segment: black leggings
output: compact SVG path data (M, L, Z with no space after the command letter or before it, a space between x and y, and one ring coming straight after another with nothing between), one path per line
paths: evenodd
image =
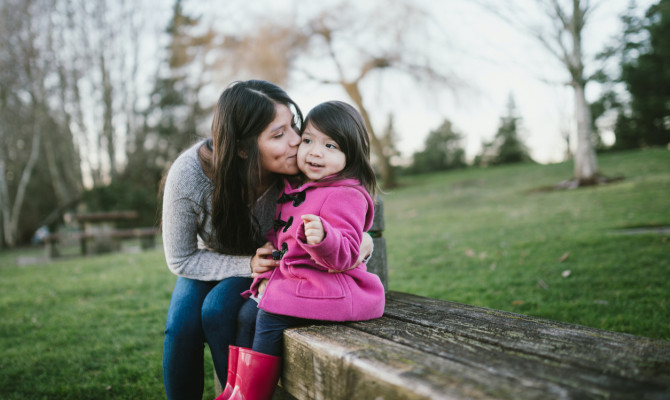
M274 356L281 356L283 345L283 329L305 325L316 322L312 320L270 313L258 308L256 300L250 299L241 307L238 317L238 329L236 345L240 347L251 347L253 351Z

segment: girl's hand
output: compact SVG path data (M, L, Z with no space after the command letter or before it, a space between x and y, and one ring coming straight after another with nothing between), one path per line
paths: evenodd
M257 249L256 254L252 257L250 265L252 273L251 276L254 278L260 274L268 271L274 268L279 265L279 261L273 260L272 257L272 251L275 250L271 242L266 242L263 246Z
M311 245L319 244L323 240L325 236L325 232L320 217L310 214L300 216L304 224L304 229L307 243Z
M268 279L262 279L258 287L258 294L261 295L263 294L266 288L269 281Z

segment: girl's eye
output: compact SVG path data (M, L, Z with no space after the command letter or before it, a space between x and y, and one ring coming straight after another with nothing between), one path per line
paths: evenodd
M326 147L330 149L337 149L337 145L333 144L329 144L331 143L327 144L326 143Z
M310 144L311 142L311 140L306 138L303 138L302 142L306 144Z

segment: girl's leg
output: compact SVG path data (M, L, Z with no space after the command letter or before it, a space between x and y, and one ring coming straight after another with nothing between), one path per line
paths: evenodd
M237 328L238 314L241 306L246 301L240 294L249 288L252 282L251 278L234 277L225 279L217 284L207 295L202 305L201 315L204 334L211 352L217 376L224 380L227 375L229 354L228 355L229 345L234 345Z
M236 342L236 346L247 348L251 348L253 344L254 335L258 310L258 304L254 299L249 299L242 306L238 315Z
M205 339L201 321L200 312L205 297L217 282L205 282L179 277L173 291L167 317L163 356L163 374L167 400L186 399L202 399L204 378L203 351Z
M309 320L288 316L280 315L269 313L259 308L256 323L255 335L252 349L257 352L278 357L281 357L283 347L283 331L287 328L303 325L309 322Z
M270 400L280 376L281 368L282 339L284 329L306 323L307 320L272 314L260 309L257 314L256 329L252 349L240 348L234 388L229 399L239 400L245 399Z

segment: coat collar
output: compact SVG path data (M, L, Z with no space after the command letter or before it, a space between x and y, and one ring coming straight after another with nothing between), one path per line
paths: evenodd
M307 190L311 188L324 187L358 186L360 186L360 182L354 178L340 179L330 180L337 175L332 175L318 181L313 182L309 182L301 185L299 184L292 184L288 179L284 178L284 193L289 194L293 194L301 192Z

